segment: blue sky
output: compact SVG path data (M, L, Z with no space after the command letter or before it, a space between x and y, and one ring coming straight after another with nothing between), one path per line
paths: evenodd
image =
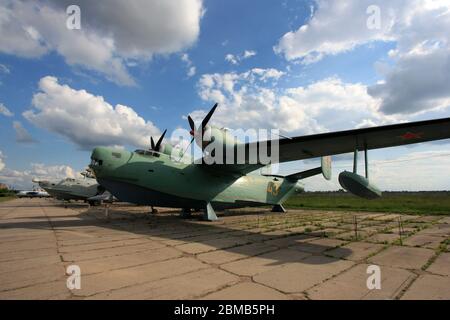
M0 26L0 86L0 102L6 111L0 114L0 180L18 186L30 185L30 176L47 175L62 177L81 171L89 162L90 149L97 144L119 145L129 149L144 147L149 135L188 126L184 116L192 112L198 118L219 99L219 111L212 121L233 128L279 128L285 134L292 136L359 127L449 116L450 87L441 84L449 75L440 77L439 61L449 56L449 42L446 34L438 31L450 25L448 16L428 20L436 27L424 28L419 21L449 9L445 2L413 1L407 11L399 0L388 5L380 3L382 25L374 31L366 30L367 6L378 1L339 1L326 5L327 1L212 1L186 0L165 4L164 16L158 13L158 1L136 2L152 24L137 11L115 1L110 2L112 12L122 12L125 18L120 22L87 1L43 1L35 4L2 0L0 4L9 17ZM439 172L447 167L450 150L448 143L429 143L414 147L379 150L371 153L375 168L374 179L387 189L417 189L414 177L405 180L406 163L417 172L417 179L429 179L424 189L450 189L450 179ZM65 26L67 4L79 4L81 12L81 30L68 30ZM124 105L137 115L129 122L117 118L116 105ZM416 90L422 77L429 82L439 79L435 92ZM328 183L312 179L310 189L336 189L336 181ZM436 157L438 165L431 174L423 159L424 155ZM396 12L419 22L408 26L388 12ZM104 102L113 109L104 118L95 109ZM89 107L76 107L82 94L94 101ZM309 164L293 163L284 167L285 171L299 170ZM111 123L111 118L117 125L103 131L104 136L96 140L96 132ZM338 161L336 170L352 165L347 161ZM390 164L382 164L387 160L397 160L402 170ZM339 11L345 2L347 9L341 15L331 14ZM232 82L232 91L226 88ZM303 32L298 28L308 26Z

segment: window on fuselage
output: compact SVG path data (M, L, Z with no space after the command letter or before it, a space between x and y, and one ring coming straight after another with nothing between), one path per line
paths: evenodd
M134 151L134 153L144 156L154 157L158 157L159 155L159 154L154 152L154 151L138 149Z

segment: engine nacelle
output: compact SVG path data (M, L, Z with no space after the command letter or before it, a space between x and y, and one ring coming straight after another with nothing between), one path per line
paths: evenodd
M233 149L236 144L240 143L238 139L234 136L230 134L228 130L224 128L220 128L212 126L207 126L202 134L198 133L195 134L195 141L198 146L204 150L209 145L214 142L214 147L225 147L225 149Z

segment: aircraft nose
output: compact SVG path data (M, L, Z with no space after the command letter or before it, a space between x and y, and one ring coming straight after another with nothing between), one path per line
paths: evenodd
M91 156L91 162L89 166L94 169L102 165L105 157L105 151L103 147L97 147L93 149Z
M129 157L129 152L122 150L115 149L106 147L97 147L93 149L91 156L91 162L89 166L94 172L97 176L103 172L110 170L113 170L121 165L126 162Z

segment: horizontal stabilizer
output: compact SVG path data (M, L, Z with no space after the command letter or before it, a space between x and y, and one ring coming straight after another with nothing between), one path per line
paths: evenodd
M303 179L323 173L322 172L322 167L319 167L315 168L300 172L289 175L285 177L286 179L293 180L299 180Z
M331 156L325 156L321 158L321 166L316 168L311 169L288 175L289 176L269 175L265 175L268 176L279 177L295 181L303 179L314 176L320 174L322 174L326 180L330 180L331 178Z

